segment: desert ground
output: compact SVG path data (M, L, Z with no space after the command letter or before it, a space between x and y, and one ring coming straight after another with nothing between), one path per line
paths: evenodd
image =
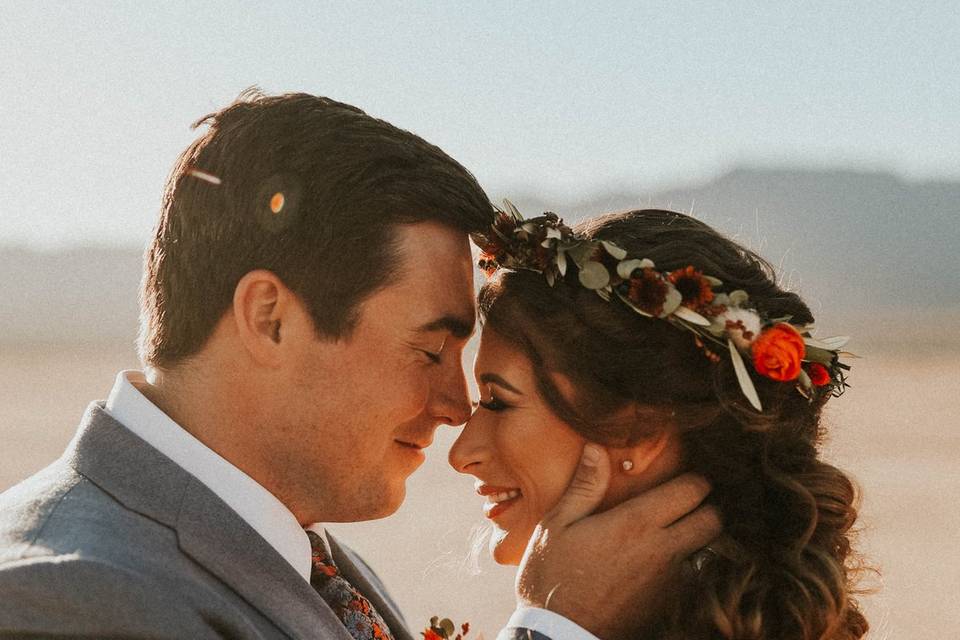
M882 576L869 582L877 591L861 600L873 628L869 638L905 640L960 637L960 551L956 542L960 539L960 419L960 347L873 343L854 364L851 389L841 398L833 400L827 417L832 435L824 456L853 474L863 491L859 546ZM329 527L353 545L376 568L405 611L410 626L419 631L433 613L469 622L491 639L512 610L512 569L495 566L484 554L471 554L471 542L483 526L480 498L472 494L472 479L454 473L445 461L457 430L442 426L425 464L408 482L408 500L397 514L380 521ZM56 458L70 439L89 401L106 397L117 371L138 365L132 346L61 345L0 346L0 490L6 489Z

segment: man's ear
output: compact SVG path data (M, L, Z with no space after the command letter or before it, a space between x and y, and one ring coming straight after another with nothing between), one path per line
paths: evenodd
M238 282L234 292L232 311L238 336L251 358L265 366L272 367L278 366L282 358L281 346L283 339L285 321L289 321L293 296L280 279L271 271L259 269L248 272Z

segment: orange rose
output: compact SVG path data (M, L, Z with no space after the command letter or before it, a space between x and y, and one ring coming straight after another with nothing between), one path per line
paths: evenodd
M801 370L801 362L805 353L805 346L802 336L792 325L785 323L779 323L761 332L752 345L753 364L759 374L778 381L788 381L796 379L799 375Z
M438 634L430 628L428 628L420 635L424 635L424 640L443 640L442 636Z

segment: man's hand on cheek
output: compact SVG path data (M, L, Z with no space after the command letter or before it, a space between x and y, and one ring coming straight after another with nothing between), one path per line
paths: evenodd
M599 505L606 492L611 473L609 457L602 448L587 444L574 478L560 502L545 516L531 538L517 576L516 590L520 606L549 609L569 619L604 640L625 637L632 630L644 627L658 611L689 556L715 539L721 532L719 516L712 506L701 504L710 491L708 483L701 477L691 474L680 476L600 514L589 516Z

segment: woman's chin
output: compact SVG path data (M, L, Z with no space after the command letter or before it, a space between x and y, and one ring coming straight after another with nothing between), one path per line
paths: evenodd
M518 542L518 537L510 532L497 528L496 527L490 540L490 552L495 562L501 565L510 565L515 566L519 565L526 548L527 539Z

